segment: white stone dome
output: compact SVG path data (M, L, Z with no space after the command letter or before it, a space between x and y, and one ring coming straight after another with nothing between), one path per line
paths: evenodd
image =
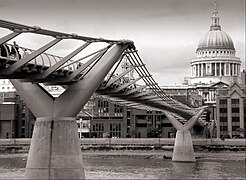
M197 51L198 50L209 49L222 49L235 50L233 42L231 38L228 34L223 31L219 29L214 29L216 30L211 30L204 35L199 42Z

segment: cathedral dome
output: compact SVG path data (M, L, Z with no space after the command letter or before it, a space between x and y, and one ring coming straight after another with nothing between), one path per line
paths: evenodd
M220 18L218 14L217 5L215 0L213 13L211 19L212 20L209 31L203 35L198 44L198 47L196 51L196 58L191 60L191 77L189 83L193 85L200 84L208 84L210 85L214 83L223 82L229 84L236 80L240 83L240 72L241 62L240 58L236 57L236 53L233 42L231 38L228 34L221 30L220 22ZM209 94L209 99L212 99Z
M212 29L203 36L199 42L197 51L198 50L207 49L224 49L235 50L233 42L231 38L228 34L223 31L219 29Z
M207 32L201 39L198 45L198 49L197 50L216 49L220 49L235 50L233 42L231 38L228 34L221 30L220 22L219 24L220 19L218 15L217 5L215 3L215 6L212 18L212 23L210 27L210 31Z

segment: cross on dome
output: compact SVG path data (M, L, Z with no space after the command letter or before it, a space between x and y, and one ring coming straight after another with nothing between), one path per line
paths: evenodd
M216 0L215 0L214 7L214 9L212 19L212 23L210 27L210 30L221 30L221 26L219 24L219 19L220 19L218 15L217 4Z
M216 17L218 15L217 4L216 0L214 2L214 11L213 13Z

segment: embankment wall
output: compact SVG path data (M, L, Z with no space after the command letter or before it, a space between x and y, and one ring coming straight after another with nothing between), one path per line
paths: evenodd
M82 151L85 150L158 150L168 150L172 151L174 145L175 139L169 138L118 138L114 139L110 138L84 138L80 140L81 142L81 147ZM246 151L246 139L227 139L223 140L219 139L193 139L193 144L195 151L218 151L222 150L239 151ZM0 139L0 152L28 152L30 145L31 139Z

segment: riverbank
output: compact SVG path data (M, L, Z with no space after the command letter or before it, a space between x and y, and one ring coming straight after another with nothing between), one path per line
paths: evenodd
M80 139L81 145L81 150L84 151L173 151L175 139L169 138L171 139L163 138L119 138L115 139L109 138L84 138ZM193 146L195 152L215 152L215 153L223 151L239 152L242 151L242 152L246 151L246 139L227 139L223 140L219 139L193 139ZM28 153L30 146L31 139L0 139L0 153L9 153L13 152L22 153Z

